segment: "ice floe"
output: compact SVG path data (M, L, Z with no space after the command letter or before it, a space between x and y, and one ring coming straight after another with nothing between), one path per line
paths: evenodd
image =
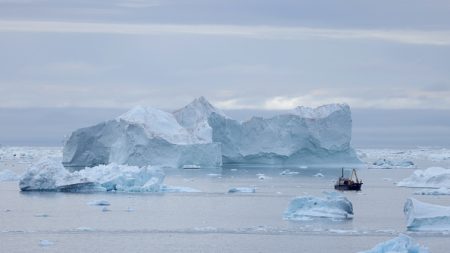
M237 187L233 188L230 188L228 191L228 193L255 193L256 191L257 190L253 187Z
M404 213L407 219L407 230L412 231L450 231L450 207L431 204L422 202L413 198L408 198L404 206Z
M310 220L316 218L346 219L353 219L353 208L352 204L346 197L339 193L335 192L331 192L329 193L325 193L326 197L324 198L309 196L305 196L297 197L291 201L287 209L284 213L284 218L290 220Z
M450 188L450 169L446 169L441 167L431 167L424 170L417 170L410 176L404 179L397 183L397 186L408 187L431 188L438 188L445 187Z
M378 244L373 248L369 250L360 252L358 253L429 253L428 249L414 242L412 238L401 233L398 237L392 239Z

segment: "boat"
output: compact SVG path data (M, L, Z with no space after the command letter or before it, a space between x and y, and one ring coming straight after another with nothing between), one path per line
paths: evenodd
M350 178L345 178L344 175L344 168L342 168L342 174L337 181L335 185L335 189L337 190L344 191L360 191L363 183L362 180L359 180L355 169L352 170L352 173Z

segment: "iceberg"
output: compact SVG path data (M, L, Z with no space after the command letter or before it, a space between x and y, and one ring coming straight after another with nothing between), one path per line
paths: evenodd
M112 164L93 167L84 169L79 171L71 172L65 169L60 160L47 158L41 160L29 168L20 179L19 186L22 191L50 191L73 192L113 191L130 192L156 192L160 191L162 182L164 178L164 174L162 170L158 168L154 168L150 166L142 167Z
M373 248L369 250L360 252L358 253L396 253L394 252L401 253L429 253L428 249L414 242L412 238L404 234L400 234L399 236L390 240L381 243L377 245Z
M5 170L0 171L0 182L11 181L15 181L19 180L19 176L12 171L7 169L3 169Z
M407 219L407 230L412 231L450 231L450 206L443 206L426 203L417 200L413 198L408 198L404 206L404 213Z
M253 164L280 165L361 163L350 145L352 120L349 106L344 104L333 104L314 108L298 107L289 113L267 118L254 117L248 121L242 122L232 119L213 106L205 98L200 97L184 107L171 113L148 107L138 106L114 119L74 131L64 145L63 154L63 163L71 172L82 168L112 163L139 166L153 165L180 168L187 165L193 165L200 167L218 167L223 164Z
M416 168L415 164L412 161L408 160L393 161L386 159L382 158L384 159L379 159L376 161L372 163L373 164L368 167L371 169L399 169L406 168L404 169L412 168Z
M228 193L255 193L256 191L257 190L253 187L233 187L235 188L230 188L228 191Z
M431 167L424 170L417 170L410 176L398 182L396 186L407 187L430 188L441 188L443 187L450 188L450 169L446 169L441 167Z
M349 219L353 219L353 208L352 204L346 197L339 193L335 192L326 193L326 198L321 198L310 196L305 196L297 197L291 201L287 209L284 213L284 218L288 220L295 220L300 221L311 220L317 218L329 218L338 220Z

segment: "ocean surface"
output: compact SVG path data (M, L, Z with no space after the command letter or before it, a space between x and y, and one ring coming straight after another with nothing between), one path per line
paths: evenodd
M364 182L362 192L343 192L353 204L355 218L345 221L322 220L310 221L290 221L283 219L283 214L293 197L306 195L323 196L324 191L333 191L334 182L341 172L340 168L269 168L228 166L221 169L166 170L165 185L194 188L201 192L169 193L80 193L20 192L17 181L0 182L0 252L327 252L346 253L367 250L379 243L395 237L401 233L406 233L435 253L448 253L450 248L450 233L417 233L407 232L403 206L407 198L413 197L426 202L450 206L450 196L432 196L412 195L417 189L397 187L394 183L412 174L415 169L360 169L357 174ZM60 148L2 148L0 155L0 170L9 169L19 174L41 156L60 156ZM432 166L450 167L450 159L429 153L382 149L361 151L366 162L382 157L399 157L411 159L422 169ZM232 187L255 187L255 193L227 193ZM111 204L106 207L87 204L97 200L106 200ZM292 173L281 173L287 169Z

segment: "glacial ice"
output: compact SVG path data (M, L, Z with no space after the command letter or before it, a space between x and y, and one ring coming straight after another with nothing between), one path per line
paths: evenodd
M414 242L412 238L404 234L400 234L399 236L390 240L381 243L377 245L373 248L369 250L360 252L358 253L429 253L428 249Z
M187 164L203 167L219 167L222 163L230 164L234 163L280 165L290 164L361 163L350 145L351 133L351 114L349 106L344 104L325 105L314 109L302 107L295 109L290 113L266 119L256 117L244 122L239 122L230 118L210 104L205 98L201 97L184 107L172 113L146 107L136 107L115 119L100 123L94 126L79 129L73 132L65 144L63 152L63 165L71 170L111 163L139 166L154 165L181 168Z
M327 197L323 198L309 196L305 196L297 197L291 201L287 209L284 213L284 218L290 220L294 220L301 221L310 220L316 218L329 218L338 220L345 219L353 219L353 208L352 204L346 197L339 193L335 192L325 193Z
M153 168L149 166L140 168L135 166L119 165L116 164L102 165L73 172L70 172L64 168L60 160L56 159L44 159L32 165L24 174L20 180L19 186L22 191L51 191L74 192L111 191L136 192L155 192L160 191L162 182L164 178L164 174L162 170L157 168Z
M19 176L17 174L10 170L6 169L0 171L0 182L10 181L14 181L19 180Z
M404 169L411 168L416 168L415 164L411 161L410 160L406 160L394 161L383 158L381 158L376 161L372 163L369 167L369 168L374 169L399 169L406 168Z
M424 170L417 170L410 176L404 179L397 183L397 186L406 187L432 188L439 188L443 187L450 188L450 169L446 169L441 167L431 167Z
M404 213L407 219L407 230L412 231L450 231L450 206L443 206L426 203L417 200L413 198L408 198L404 206Z

